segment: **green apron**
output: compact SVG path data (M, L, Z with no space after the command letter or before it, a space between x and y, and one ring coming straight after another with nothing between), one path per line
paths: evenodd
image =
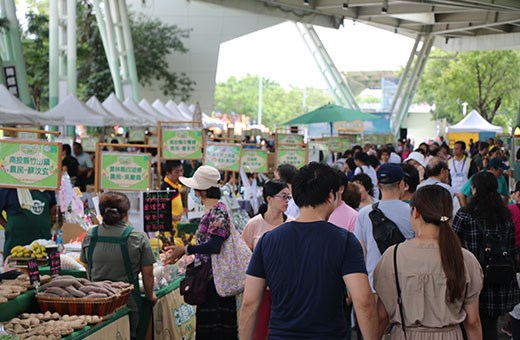
M127 245L129 235L133 230L131 226L126 227L120 237L98 236L98 228L97 226L92 229L92 233L88 251L87 263L88 265L88 275L90 280L92 269L95 264L93 262L93 254L97 243L119 244L123 260L129 283L133 284L134 288L132 294L132 296L137 306L137 311L133 311L139 313L142 308L142 301L139 286L138 276L134 277Z
M30 193L35 204L31 210L19 208L17 213L7 215L7 222L5 230L5 241L4 252L5 256L9 255L12 248L19 245L28 245L33 241L39 239L51 239L51 230L50 202L48 194L37 190L31 190Z

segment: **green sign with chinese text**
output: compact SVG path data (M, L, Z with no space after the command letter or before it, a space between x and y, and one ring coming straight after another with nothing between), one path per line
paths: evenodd
M162 155L164 159L196 160L201 159L202 157L202 130L192 130L180 129L178 130L164 130L162 133L162 145L163 151Z
M61 162L59 146L57 143L51 143L24 141L12 141L2 140L0 143L0 187L57 190L61 179L60 177Z
M242 148L240 144L221 143L210 143L206 144L205 159L204 165L212 166L220 170L237 172L240 170L241 160L241 148Z
M292 148L286 149L282 148L278 148L276 154L276 165L285 164L289 164L293 165L297 168L303 167L307 162L307 148L293 149Z
M304 137L303 135L295 134L277 134L277 146L280 145L303 145L303 141Z
M265 173L268 171L267 158L267 151L265 150L243 149L242 152L241 161L242 167L246 173Z
M151 157L148 153L144 154L113 152L101 152L101 171L100 188L125 191L143 191L150 188L151 161Z

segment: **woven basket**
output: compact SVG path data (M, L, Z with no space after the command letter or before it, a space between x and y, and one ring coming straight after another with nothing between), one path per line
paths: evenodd
M105 316L110 314L119 308L125 306L132 291L131 287L123 290L119 293L113 296L105 298L66 298L50 297L43 295L37 295L37 301L43 314L48 311L53 313L56 312L61 315L92 315Z

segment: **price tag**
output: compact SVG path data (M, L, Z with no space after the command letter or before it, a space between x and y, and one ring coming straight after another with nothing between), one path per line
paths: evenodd
M27 261L28 273L31 285L39 285L40 279L38 266L37 261L36 259L31 259Z
M50 268L50 272L51 276L56 275L60 275L61 266L61 262L60 253L56 251L48 254L48 264Z

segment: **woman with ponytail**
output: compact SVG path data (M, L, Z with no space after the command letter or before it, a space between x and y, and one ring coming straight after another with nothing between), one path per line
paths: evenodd
M505 253L510 256L512 265L515 261L515 231L511 215L498 191L499 185L496 176L501 175L503 169L491 168L489 170L475 174L471 179L471 187L472 195L468 205L458 211L454 217L453 228L463 244L478 258L482 258L484 238L500 239L500 249L505 248ZM520 302L520 292L517 281L514 276L506 283L489 282L487 275L484 279L484 286L479 298L480 303L479 310L484 340L494 340L498 339L497 325L498 317L503 315L512 310L515 305ZM486 262L481 264L486 267Z
M411 224L416 234L415 238L398 245L389 247L380 260L374 272L374 287L379 298L379 315L382 334L389 322L392 326L390 339L425 340L463 340L463 335L459 324L463 323L468 340L483 340L479 315L479 295L483 282L482 270L476 258L469 251L462 249L459 239L451 228L452 214L452 199L450 193L440 186L431 185L422 187L415 192L411 202ZM401 292L401 309L398 303L397 278ZM394 265L394 251L397 260Z
M274 229L284 223L295 219L285 214L290 200L292 199L290 191L287 184L280 180L275 179L266 183L263 188L263 202L259 209L259 213L248 222L243 231L242 237L248 246L253 250L261 236L265 233ZM269 290L266 290L258 315L258 319L253 340L263 340L267 339L269 322L271 310L271 296Z

